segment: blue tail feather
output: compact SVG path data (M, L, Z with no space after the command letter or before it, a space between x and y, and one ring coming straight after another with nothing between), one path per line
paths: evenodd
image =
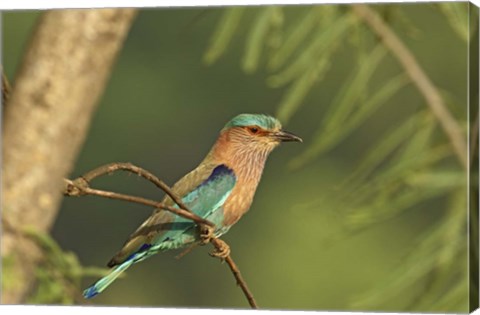
M133 264L138 261L145 256L145 252L141 252L143 253L138 253L133 255L123 263L115 267L110 274L102 278L85 290L83 292L83 296L87 299L92 298L102 292L124 271Z
M83 296L87 299L93 298L94 297L100 293L97 289L95 285L92 285L92 286L83 291Z

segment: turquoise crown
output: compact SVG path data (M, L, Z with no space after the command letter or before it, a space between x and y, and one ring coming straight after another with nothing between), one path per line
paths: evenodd
M242 127L255 125L268 130L281 129L281 123L275 118L267 115L261 114L240 114L232 119L225 125L224 129L235 127Z

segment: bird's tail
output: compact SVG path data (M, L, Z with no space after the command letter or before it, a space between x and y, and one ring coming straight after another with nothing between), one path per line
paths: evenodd
M91 298L102 292L124 271L134 263L136 262L135 257L132 257L121 264L115 267L111 272L111 273L97 281L97 282L85 290L84 289L83 295L86 299Z

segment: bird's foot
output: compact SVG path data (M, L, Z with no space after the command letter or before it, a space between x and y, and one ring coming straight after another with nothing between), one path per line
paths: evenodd
M218 238L216 238L214 243L215 249L213 252L209 253L211 255L210 256L219 258L223 260L229 256L231 251L230 248L230 246L224 241Z
M214 228L210 226L206 225L199 225L199 229L200 245L204 245L210 242L211 240L214 236Z

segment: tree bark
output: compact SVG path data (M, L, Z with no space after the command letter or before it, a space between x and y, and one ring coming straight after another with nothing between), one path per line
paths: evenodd
M4 106L6 103L9 97L10 91L10 85L7 78L2 69L2 79L1 77L2 83L1 91L2 97L2 103L0 103Z
M3 263L3 271L15 278L14 284L2 280L2 303L15 304L24 302L34 283L34 270L41 258L41 254L34 244L14 230L26 226L34 227L38 232L48 232L57 214L62 196L63 180L70 172L87 133L90 120L106 84L114 62L136 13L134 9L94 9L90 10L57 10L45 12L40 19L28 48L4 113L3 123L2 208L3 223L1 248L2 262L9 261L8 265Z

